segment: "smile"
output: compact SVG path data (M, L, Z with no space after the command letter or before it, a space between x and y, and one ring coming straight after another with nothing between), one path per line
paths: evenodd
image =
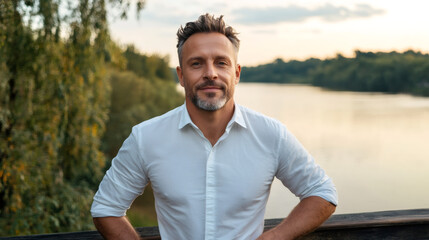
M205 87L199 88L199 90L207 91L222 90L222 89L221 87L213 86L209 86Z
M201 84L195 88L199 91L208 92L223 91L225 89L224 86L218 83L210 82L205 82Z

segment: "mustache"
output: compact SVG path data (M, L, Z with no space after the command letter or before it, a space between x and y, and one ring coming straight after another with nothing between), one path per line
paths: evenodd
M208 81L204 81L204 82L197 85L196 84L196 89L199 89L207 87L218 87L222 89L225 89L226 88L225 84L217 82L210 80L206 80Z

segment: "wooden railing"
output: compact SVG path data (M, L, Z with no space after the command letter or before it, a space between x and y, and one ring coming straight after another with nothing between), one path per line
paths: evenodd
M338 214L334 215L315 231L301 238L305 240L332 239L345 240L352 239L411 239L415 240L422 239L429 239L429 209L415 209L411 210L404 210L349 214ZM33 239L48 239L69 240L73 239L82 240L94 240L103 239L97 231L87 231L85 232L61 233L0 238L2 240L16 240L21 239L26 240ZM144 240L161 239L157 227L144 227L135 229ZM282 219L267 219L265 222L265 230L271 229L279 223Z

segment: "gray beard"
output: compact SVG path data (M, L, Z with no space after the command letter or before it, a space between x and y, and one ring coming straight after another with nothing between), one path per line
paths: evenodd
M209 99L208 100L204 100L199 97L197 91L198 90L195 91L195 95L192 91L189 91L189 95L188 96L191 100L194 105L198 108L207 111L215 111L220 109L224 107L226 103L229 99L229 93L225 86L217 84L218 86L222 87L223 91L223 96L221 96L218 100L212 98L216 97L216 94L210 93L209 93L205 96ZM196 89L197 89L201 88L205 86L215 86L215 83L211 81L205 81L205 82L196 87Z
M205 101L195 96L192 100L192 101L194 104L194 105L203 110L210 111L215 111L220 109L224 107L226 103L226 97L224 97L214 102Z

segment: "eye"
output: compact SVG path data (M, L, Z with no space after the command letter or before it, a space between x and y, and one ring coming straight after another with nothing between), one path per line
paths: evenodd
M194 62L193 63L192 61L191 66L196 67L200 66L201 65L200 62L196 61Z
M217 62L218 65L223 66L228 65L227 61L225 61L221 60Z

